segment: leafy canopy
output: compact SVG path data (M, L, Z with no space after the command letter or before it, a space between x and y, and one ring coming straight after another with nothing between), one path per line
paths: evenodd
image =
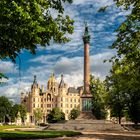
M14 61L17 55L24 49L29 50L33 55L36 51L37 45L38 44L45 46L45 44L50 44L50 40L52 39L56 42L59 43L63 43L69 41L67 34L72 34L73 32L73 22L68 15L64 15L64 3L72 3L72 0L11 0L1 0L0 3L0 55L0 59L9 58L13 60Z
M93 96L92 103L93 106L92 109L93 107L92 111L94 116L98 119L104 119L106 114L105 106L106 104L105 105L106 97L107 93L105 83L99 80L99 78L96 79L95 77L91 75L90 80L90 90Z

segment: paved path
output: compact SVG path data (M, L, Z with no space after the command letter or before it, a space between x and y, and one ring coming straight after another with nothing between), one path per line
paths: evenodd
M79 136L73 137L64 137L54 138L38 139L36 140L140 140L140 130L139 132L135 131L119 132L97 132L90 131L86 132L81 132L84 134ZM33 140L35 140L34 138Z

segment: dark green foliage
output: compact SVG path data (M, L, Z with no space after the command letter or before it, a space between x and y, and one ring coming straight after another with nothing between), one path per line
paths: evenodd
M10 112L11 122L15 122L15 120L18 116L18 114L20 106L17 104L13 105L13 106Z
M51 112L49 113L47 117L47 121L50 123L55 123L60 121L65 120L65 115L62 111L61 112L59 108L53 108Z
M0 122L5 122L6 117L8 119L9 119L9 115L12 108L12 103L8 100L9 99L3 96L1 96L0 99Z
M93 103L93 107L92 111L94 116L98 119L104 119L106 117L105 102L107 92L106 91L105 83L99 80L100 79L95 79L94 76L91 76L90 83L90 90L93 96L92 103L93 101L92 105Z
M26 117L26 113L27 113L26 109L24 105L21 105L17 104L13 105L11 101L9 101L9 99L4 96L1 96L0 99L0 120L1 122L5 122L6 119L8 122L15 122L15 120L17 117L21 117L23 123L25 121ZM20 116L17 115L21 114L20 115Z
M139 84L140 84L140 80L138 79L139 75L136 68L134 67L135 65L135 63L129 63L126 58L123 58L122 60L115 62L113 66L111 72L111 74L108 78L107 76L108 86L109 92L108 97L109 105L114 115L114 116L119 117L119 121L121 118L121 117L125 115L125 116L127 115L123 113L127 113L128 117L135 123L140 122L140 91L139 93L140 89Z
M75 120L80 114L80 111L77 109L72 109L70 113L69 119Z
M19 104L19 111L22 122L23 123L24 123L26 118L27 112L27 110L25 106L21 104L20 106Z
M111 48L116 49L117 49L117 54L116 56L112 58L113 66L109 77L107 77L109 94L108 95L108 105L110 106L111 112L113 116L119 117L119 122L121 121L121 117L125 115L125 117L129 117L134 123L136 123L140 122L140 1L138 0L113 0L115 1L117 6L122 8L125 10L130 10L130 14L126 17L126 19L120 26L116 31L118 33L116 41L112 44Z
M23 49L29 50L30 52L34 54L36 52L37 44L40 44L44 46L47 44L49 45L51 39L58 43L63 43L69 41L69 38L65 35L68 34L72 34L73 32L73 22L68 15L64 15L64 9L63 4L66 3L72 3L72 0L19 0L11 0L13 1L5 0L1 0L0 3L0 55L0 59L9 58L13 60L13 62L18 55ZM56 15L57 16L52 16L52 15L55 11Z

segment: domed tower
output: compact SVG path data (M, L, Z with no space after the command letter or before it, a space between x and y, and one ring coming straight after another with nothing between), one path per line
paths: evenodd
M58 84L55 77L54 72L50 77L47 84L47 89L52 93L56 95L58 94Z

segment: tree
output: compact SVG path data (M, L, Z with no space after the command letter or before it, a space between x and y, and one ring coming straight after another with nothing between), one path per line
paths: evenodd
M128 62L126 58L123 59L114 63L111 71L111 75L108 77L107 78L109 90L109 94L108 97L109 101L109 105L113 113L116 117L119 117L119 122L120 124L121 117L125 115L126 116L125 112L126 113L127 113L129 118L134 122L136 123L140 122L140 101L140 97L139 90L140 92L139 83L140 85L138 77L139 73L137 72L136 71L135 67L132 67L135 65Z
M125 96L125 99L117 101L120 105L121 104L120 108L114 110L119 111L121 110L118 109L122 108L122 113L123 111L124 106L127 106L127 111L128 115L133 122L136 123L140 122L140 93L140 42L140 1L138 0L114 0L117 6L122 8L125 10L131 10L130 14L126 17L126 19L119 27L116 31L117 33L117 37L111 47L112 48L117 50L117 55L112 59L113 65L111 74L109 77L109 81L111 85L110 89L114 94L112 98L114 98L115 94L118 94L118 97L121 97L121 99ZM99 12L101 11L102 12L104 10L99 10ZM116 107L115 104L114 107ZM123 103L120 102L122 101ZM121 112L119 113L122 114Z
M62 120L65 120L65 115L62 111L61 112L59 108L53 108L51 112L49 113L47 117L47 121L50 123L54 123L58 122Z
M8 98L7 98L3 96L1 96L0 99L0 120L1 122L5 122L6 119L10 120L9 119L9 114L11 110L12 106L12 102L9 101Z
M34 111L35 124L39 123L43 116L42 110L40 108L36 108Z
M27 111L26 107L22 104L20 104L19 107L19 111L22 122L23 123L24 123L27 115Z
M129 0L125 1L119 0L120 1L114 0L118 6L122 6L125 7L126 10L130 8L131 7L132 8L131 12L127 17L127 18L120 26L117 30L118 33L116 41L113 43L112 48L118 49L117 50L117 57L121 57L123 59L120 61L120 65L119 69L122 70L122 69L126 71L121 71L122 74L120 78L124 80L124 83L121 85L126 88L124 90L127 95L128 99L127 101L128 111L129 116L133 122L137 124L140 120L140 74L140 1L138 0Z
M0 53L0 59L9 58L15 61L15 59L21 51L25 49L29 51L34 54L36 52L37 44L39 44L45 46L45 44L50 44L50 40L52 39L56 42L59 43L63 43L69 41L67 34L72 34L73 32L73 22L68 15L64 15L64 6L63 8L64 3L72 3L72 0L20 0L22 1L16 0L3 0L1 1L0 2ZM51 14L55 12L55 15Z
M118 33L116 41L113 43L112 48L113 48L117 49L118 55L118 56L123 57L125 54L125 57L129 59L129 61L131 60L136 62L140 64L140 7L140 1L138 0L129 0L125 1L121 0L114 0L118 6L123 6L126 10L130 9L130 7L132 8L131 12L127 17L127 18L120 26L117 30ZM139 66L138 64L137 66Z
M70 114L69 118L73 120L74 120L80 115L80 111L77 109L72 109L70 113Z
M18 104L16 104L12 106L11 110L9 116L10 114L11 122L15 122L15 120L18 116L18 113L20 109L20 105Z
M106 110L105 106L106 108L105 103L105 99L107 92L105 87L105 83L99 80L99 78L95 79L95 77L91 75L90 82L90 90L93 96L92 103L93 107L92 111L94 115L97 119L104 119L106 114L106 111L105 108Z

